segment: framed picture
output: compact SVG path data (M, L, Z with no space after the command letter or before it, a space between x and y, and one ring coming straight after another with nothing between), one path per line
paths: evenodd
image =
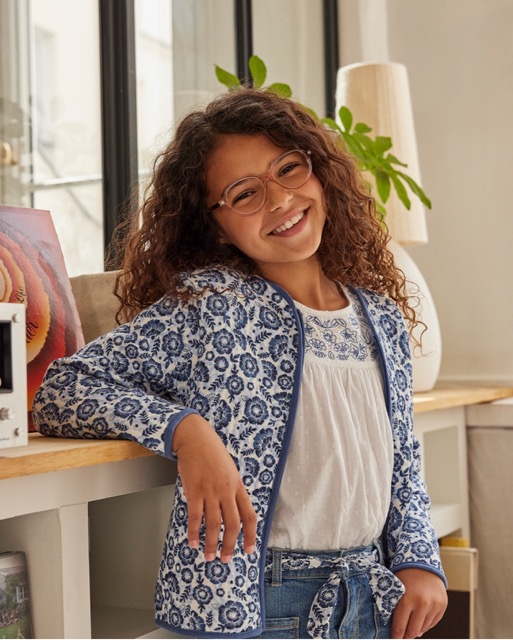
M21 552L0 553L0 638L30 638L35 637L32 633L28 576L25 554Z
M0 205L0 302L24 303L26 310L27 398L29 431L34 430L31 421L31 409L34 396L50 363L57 358L72 354L84 344L83 334L57 234L49 211Z

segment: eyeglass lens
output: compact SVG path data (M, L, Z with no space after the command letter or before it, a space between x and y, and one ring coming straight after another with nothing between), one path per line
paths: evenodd
M307 181L311 171L311 167L307 155L301 151L291 151L280 157L270 168L269 176L273 181L286 188L298 188ZM259 177L248 177L238 181L227 190L226 197L227 204L235 211L242 214L249 214L254 212L264 204L266 187L264 182Z

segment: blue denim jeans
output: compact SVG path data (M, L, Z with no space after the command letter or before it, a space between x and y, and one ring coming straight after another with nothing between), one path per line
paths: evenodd
M273 549L268 552L272 561L272 568L265 573L265 599L266 611L265 630L258 638L310 638L307 628L312 602L329 577L332 570L327 567L317 568L281 570L281 557L282 551ZM390 638L391 628L390 620L386 625L376 607L366 571L355 569L344 576L338 591L336 605L329 621L329 638ZM308 556L330 559L343 556L346 552L308 552Z

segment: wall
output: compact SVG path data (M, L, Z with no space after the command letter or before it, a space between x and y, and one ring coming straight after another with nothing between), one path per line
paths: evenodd
M437 305L444 344L441 377L513 383L513 216L511 212L511 185L513 181L513 39L511 35L513 4L510 0L431 0L427 2L404 0L375 0L376 4L386 8L386 21L379 32L365 14L372 2L364 0L343 0L341 15L341 58L343 65L362 60L373 61L391 60L404 63L408 67L417 134L423 185L433 201L433 209L428 213L429 245L408 249L424 274Z

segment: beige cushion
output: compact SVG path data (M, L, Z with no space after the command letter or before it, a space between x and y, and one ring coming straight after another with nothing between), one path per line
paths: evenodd
M117 326L115 316L119 306L119 302L113 293L117 271L103 273L82 275L70 278L71 284L83 330L85 342L89 342L100 335L108 332Z

